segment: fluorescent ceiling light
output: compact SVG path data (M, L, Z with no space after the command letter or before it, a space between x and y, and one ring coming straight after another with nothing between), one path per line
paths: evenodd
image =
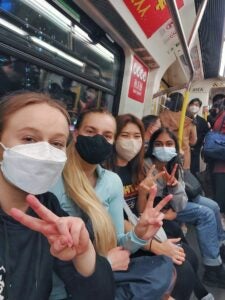
M53 46L43 41L38 38L32 36L31 39L33 42L54 53L67 60L81 67L85 66L84 65L84 63L77 59L69 55Z
M27 35L27 32L26 32L18 27L7 21L1 18L0 19L0 25L1 25L19 34L24 36Z
M222 56L220 64L220 68L219 75L223 77L224 76L225 66L225 42L223 42Z
M20 0L28 6L32 8L39 13L43 14L45 16L51 20L57 25L61 27L70 31L70 27L72 24L72 22L60 12L47 2L44 0Z
M98 43L99 44L94 45L90 45L93 50L97 53L99 54L106 59L112 62L114 62L114 55L104 47Z

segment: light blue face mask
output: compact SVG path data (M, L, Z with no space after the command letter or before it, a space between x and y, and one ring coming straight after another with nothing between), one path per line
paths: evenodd
M177 155L175 147L154 147L153 149L153 153L152 153L159 161L164 162L168 162Z

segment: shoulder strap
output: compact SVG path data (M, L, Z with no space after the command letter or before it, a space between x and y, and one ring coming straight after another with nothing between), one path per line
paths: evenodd
M137 216L133 213L128 205L125 200L124 198L123 200L123 206L124 210L128 217L128 219L131 223L133 226L137 226L136 225L138 221L138 220Z
M128 217L128 219L134 227L135 226L137 225L138 219L136 215L134 214L133 213L128 205L124 199L123 200L123 206L124 210L126 213ZM160 242L167 240L167 236L163 228L164 227L160 227L159 229L154 236L154 238Z

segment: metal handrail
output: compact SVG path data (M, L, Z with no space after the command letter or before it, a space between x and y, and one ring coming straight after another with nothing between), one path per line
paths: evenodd
M188 41L188 47L190 51L193 42L197 33L199 27L203 16L205 11L208 0L203 0L201 4L196 15L196 16L190 35Z
M204 0L201 4L196 15L196 17L187 43L182 29L182 38L182 40L186 42L183 45L181 42L182 50L184 46L187 47L186 53L183 49L184 55L188 52L189 59L189 63L191 60L188 49L190 50L192 44L196 35L203 16L205 11L206 6L208 2L208 0ZM175 5L176 7L176 2L172 0L167 0L168 7L169 7L174 24L178 34L178 37L180 40L179 31L180 26L182 28L181 23L180 17L179 16L179 12L177 8L178 7L174 8ZM164 90L158 92L153 95L153 99L160 96L171 92L175 90L177 90L184 89L189 84L183 84L172 87L171 87ZM177 13L178 16L175 23L174 17ZM178 21L179 25L176 25ZM193 65L191 61L192 69ZM173 6L172 10L171 6ZM194 73L194 69L191 70L193 70Z
M205 0L202 4L199 9L194 23L191 32L190 36L187 43L183 29L179 13L176 2L176 0L166 0L167 4L171 14L177 34L183 50L184 56L187 62L189 68L190 74L189 80L187 84L186 85L186 91L184 95L184 99L182 108L181 112L179 129L178 134L178 139L179 145L181 148L183 138L183 134L185 118L187 106L188 105L189 93L190 86L194 77L194 68L190 54L190 47L192 44L196 34L199 26L206 7L207 1L208 0ZM168 92L168 88L167 91L165 89L163 94ZM182 87L184 87L183 84ZM181 87L178 88L181 89ZM171 87L170 90L172 89Z

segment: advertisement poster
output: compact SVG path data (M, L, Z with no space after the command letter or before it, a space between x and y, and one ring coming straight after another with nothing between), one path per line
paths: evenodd
M133 59L132 70L129 88L128 96L134 100L135 100L142 103L144 102L144 98L145 94L147 80L148 74L148 69L143 63L139 61L137 57L134 56Z
M152 34L158 30L170 17L170 13L167 5L166 0L124 0L124 2L142 29L145 34L146 34L147 38L150 38ZM176 1L177 5L178 9L179 9L184 5L183 0L178 0Z

